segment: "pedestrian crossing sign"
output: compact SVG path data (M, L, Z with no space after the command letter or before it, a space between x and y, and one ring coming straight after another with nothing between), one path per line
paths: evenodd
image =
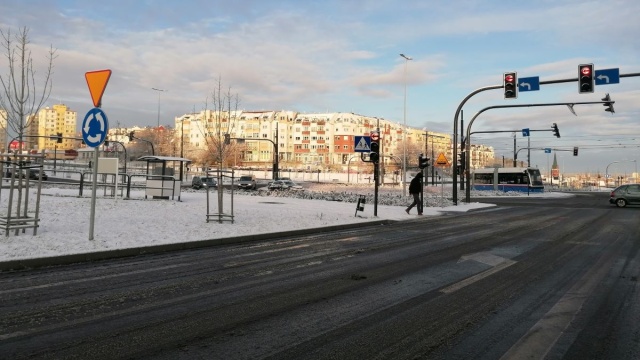
M354 147L355 152L370 152L371 150L371 140L370 136L355 136L354 138L355 142Z

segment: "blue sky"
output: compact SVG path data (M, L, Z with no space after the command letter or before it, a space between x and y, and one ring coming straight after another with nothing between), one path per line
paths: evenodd
M173 117L203 108L218 79L240 96L241 110L291 110L303 112L350 112L404 122L404 89L407 85L407 125L452 134L455 109L468 94L481 87L501 84L504 71L517 71L520 78L539 76L541 81L576 78L579 63L594 63L596 69L619 68L621 74L640 73L639 0L590 1L579 0L501 1L389 1L385 0L273 1L55 1L5 0L0 3L0 27L5 30L29 27L34 60L41 61L50 44L57 49L53 91L48 104L63 102L78 112L80 121L92 105L83 73L108 68L113 72L101 106L109 117L110 126L152 126L157 123L159 94L151 88L168 90L160 94L160 123L173 125ZM615 160L609 171L634 172L640 152L640 77L625 77L617 85L597 86L594 94L578 94L577 82L541 86L540 91L521 93L517 100L504 100L501 90L486 91L471 98L463 108L465 124L482 108L499 105L598 101L608 92L615 101L616 114L605 113L601 104L576 106L576 117L563 106L489 110L476 118L471 131L503 131L523 129L548 129L557 122L562 137L558 140L549 132L532 132L531 146L564 149L580 148L578 158L569 151L557 151L558 161L566 172L601 172ZM473 134L472 142L495 146L497 156L513 156L513 133ZM532 164L546 169L553 158L542 151L532 151ZM516 133L516 148L526 147L527 139ZM0 62L0 72L6 73L6 62ZM518 159L526 159L526 151L519 151ZM414 58L405 62L400 52Z

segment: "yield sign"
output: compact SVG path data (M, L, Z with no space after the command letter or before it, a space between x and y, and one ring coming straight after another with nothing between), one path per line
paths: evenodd
M111 70L107 69L106 70L102 70L87 72L86 71L85 76L94 105L96 107L101 107L101 99L103 95L105 89L111 75Z

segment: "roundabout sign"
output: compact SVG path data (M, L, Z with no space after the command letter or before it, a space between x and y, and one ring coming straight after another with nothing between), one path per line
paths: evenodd
M90 147L98 147L105 141L109 129L107 115L99 108L92 108L86 115L82 124L82 134L85 144Z

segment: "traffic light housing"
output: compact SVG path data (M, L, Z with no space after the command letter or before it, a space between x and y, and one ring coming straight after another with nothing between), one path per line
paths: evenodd
M377 164L379 162L379 158L380 146L379 141L375 140L371 140L370 148L371 150L369 154L369 160L372 162Z
M225 145L229 145L230 143L230 134L226 133L228 134L224 134L224 143Z
M573 150L573 156L578 156L578 147L574 147Z
M614 102L612 101L611 100L609 94L607 93L603 99L602 97L602 101L606 102L602 105L605 106L605 111L609 112L613 114L615 112L613 106Z
M57 133L57 143L62 143L63 141L62 133Z
M460 173L464 172L466 165L465 167L466 157L466 153L463 151L458 154L459 157L458 162L458 168Z
M553 135L557 137L558 138L560 138L560 135L558 127L556 123L553 123L552 126Z
M130 131L132 132L129 132L128 137L129 137L129 141L133 141L134 139L134 131Z
M579 80L579 94L588 93L594 93L594 64L579 64L579 75L578 73Z
M517 72L505 72L503 76L504 98L507 99L513 99L517 98L518 92L517 76Z
M430 162L429 164L430 159L422 154L421 153L418 157L418 164L420 169L424 169L430 166Z

